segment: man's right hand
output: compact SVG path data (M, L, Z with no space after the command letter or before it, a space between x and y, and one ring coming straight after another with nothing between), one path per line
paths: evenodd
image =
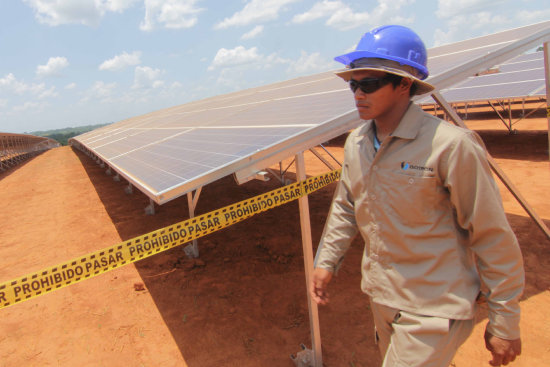
M312 297L317 304L322 305L326 305L329 301L329 295L326 289L327 289L328 283L332 280L333 273L325 269L319 268L315 268L312 275L310 283L310 292Z
M492 366L496 366L507 365L511 362L515 360L521 353L522 346L520 338L513 340L508 340L497 337L493 335L486 330L484 336L486 347L492 354L492 360L488 363Z

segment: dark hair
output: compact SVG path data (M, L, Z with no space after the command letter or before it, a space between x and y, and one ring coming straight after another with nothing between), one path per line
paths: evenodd
M387 78L392 84L394 88L394 89L400 84L402 79L403 79L403 76L398 75L390 73L387 73ZM417 88L417 84L413 82L411 85L409 92L409 96L411 97L416 94Z

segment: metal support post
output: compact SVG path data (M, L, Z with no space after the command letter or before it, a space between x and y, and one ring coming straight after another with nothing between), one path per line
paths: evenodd
M342 167L342 163L329 151L321 144L320 146L334 161L341 167Z
M309 149L311 153L312 153L322 162L330 169L333 170L335 169L330 162L328 162L314 147Z
M304 350L299 353L298 356L290 356L298 367L322 367L322 360L321 343L319 321L318 309L317 305L312 298L310 294L310 281L313 270L313 257L312 240L308 196L306 195L298 199L299 204L302 242L304 257L304 261L305 275L308 304L312 346L312 350L308 351L303 347ZM302 181L306 179L305 164L303 152L296 154L296 166L297 180Z
M549 156L550 161L550 49L549 42L545 42L543 46L544 57L545 73L546 95L546 107L548 123L548 134Z
M196 206L202 189L200 186L195 192L194 196L192 191L187 193L189 215L190 219L194 218ZM192 241L192 243L183 248L186 255L190 258L198 258L199 254L198 243L196 239Z
M508 101L508 105L509 121L510 131L513 132L512 125L513 125L512 120L512 103L510 98Z
M149 201L150 202L148 206L146 206L145 210L145 214L148 215L154 215L155 213L155 209L154 202L151 198Z
M505 120L505 119L493 104L490 100L489 102L488 100L489 104L497 114L500 119L509 131L511 133L512 133L511 120L509 125ZM499 102L500 107L504 109L501 102Z
M501 169L496 162L488 152L486 152L488 161L490 166L493 171L512 194L537 225L550 240L550 230L545 224L535 211L527 202L520 192ZM447 111L455 125L465 128L468 128L456 113L449 105L439 92L436 92L431 95L441 107Z
M133 192L133 187L131 183L129 181L128 184L124 189L124 192L127 194L132 194Z

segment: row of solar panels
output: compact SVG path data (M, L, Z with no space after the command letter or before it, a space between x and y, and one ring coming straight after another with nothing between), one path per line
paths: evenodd
M349 87L331 71L205 99L131 118L84 134L74 138L72 144L92 153L129 181L157 203L161 204L199 188L222 177L232 174L245 179L258 171L309 148L331 139L357 126L360 122ZM514 76L536 80L541 79L538 59L507 63L503 62L550 40L550 21L430 49L428 64L431 75L428 81L446 93L456 93L451 89L444 89L456 85L464 91L473 82L481 92L492 78L502 78L496 90L503 90L502 83L510 84ZM470 79L466 78L500 64L500 73ZM473 88L466 95L474 95Z
M482 100L490 100L520 98L531 97L546 97L545 82L544 52L535 52L518 56L479 75L472 76L450 88L441 90L441 93L447 102L453 103L460 102L470 102ZM419 100L419 104L430 103L434 103L430 96Z
M160 196L178 186L226 167L224 176L246 167L246 157L268 149L317 126L331 121L337 116L349 112L354 106L349 90L345 84L333 77L331 72L302 78L289 82L284 82L187 104L137 117L108 126L75 138L95 154L122 174L156 195L161 203L164 198ZM205 180L202 185L220 178L215 175L211 179ZM344 125L341 133L352 127ZM334 126L336 132L340 127Z

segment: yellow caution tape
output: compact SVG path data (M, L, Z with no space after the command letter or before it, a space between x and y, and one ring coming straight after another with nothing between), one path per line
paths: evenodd
M550 119L550 106L548 106L547 109L547 117L549 117Z
M97 251L59 265L0 284L0 309L50 292L58 289L96 276L121 266L129 264L191 241L230 226L257 214L298 199L339 180L340 176L340 170L335 170L328 173L307 179L210 212L145 234L104 249Z

